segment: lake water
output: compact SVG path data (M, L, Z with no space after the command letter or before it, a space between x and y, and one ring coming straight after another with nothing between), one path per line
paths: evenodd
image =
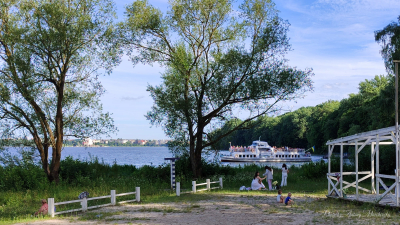
M164 163L170 163L166 161L165 162L164 158L174 157L169 151L167 147L64 147L62 154L62 160L69 156L73 157L75 159L85 160L89 161L96 157L98 158L100 162L104 161L103 162L111 165L115 163L119 165L134 165L138 167L146 165L151 165L156 166L161 165ZM264 163L261 165L266 165L276 167L281 167L283 163ZM228 165L235 166L244 165L244 163L222 163L222 165ZM212 154L208 156L203 156L209 161L213 160L216 155ZM311 160L316 161L321 160L322 156L317 156L313 155ZM286 163L289 167L293 165L296 166L300 166L304 163ZM227 151L221 151L221 153L230 153ZM15 155L16 150L12 151Z

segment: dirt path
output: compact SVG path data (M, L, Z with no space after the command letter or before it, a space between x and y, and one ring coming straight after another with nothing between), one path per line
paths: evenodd
M43 220L25 224L59 224L63 225L72 224L305 224L309 223L314 224L319 221L313 221L314 217L319 215L307 210L301 210L296 207L287 206L275 202L275 197L268 197L261 195L257 196L235 195L210 195L210 199L201 201L173 203L167 203L129 204L111 207L107 207L90 211L86 213L62 219ZM310 202L314 200L313 198L300 197L295 199L297 204L304 202ZM330 221L319 222L326 225Z

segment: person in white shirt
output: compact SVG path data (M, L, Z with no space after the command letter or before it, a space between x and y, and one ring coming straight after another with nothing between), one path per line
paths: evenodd
M267 179L270 192L272 189L273 171L272 168L268 166L265 166L266 172L263 174Z
M282 176L281 187L286 186L287 186L287 178L289 171L287 168L286 164L283 164L282 167Z

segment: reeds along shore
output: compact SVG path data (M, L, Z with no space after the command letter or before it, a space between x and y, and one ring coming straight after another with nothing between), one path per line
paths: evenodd
M147 201L169 197L174 197L174 192L170 190L170 171L169 164L155 167L145 166L138 168L131 165L108 165L101 163L96 157L90 161L84 161L67 158L61 164L60 181L59 185L49 184L40 166L28 161L20 166L12 166L0 167L0 218L4 221L11 221L17 218L30 217L40 206L40 199L55 198L56 202L75 200L81 192L85 191L89 192L91 197L109 195L111 190L116 190L117 193L132 192L137 187L141 187L141 201ZM288 186L283 188L283 192L304 193L312 193L318 195L324 195L327 191L327 183L325 175L327 170L327 164L322 162L305 164L300 168L291 167L288 177ZM213 180L223 177L224 183L224 191L238 191L241 186L249 187L256 171L264 172L263 165L253 165L242 167L232 167L203 162L203 179L199 179L198 182L204 182L206 178ZM176 181L181 182L181 190L191 190L192 175L188 158L176 162ZM281 175L279 168L275 168L274 179L280 183ZM107 203L105 199L88 202L93 205ZM68 207L80 208L78 206L68 205ZM124 197L119 197L118 201L122 201ZM332 166L335 167L335 161L333 160ZM68 208L59 208L60 211Z

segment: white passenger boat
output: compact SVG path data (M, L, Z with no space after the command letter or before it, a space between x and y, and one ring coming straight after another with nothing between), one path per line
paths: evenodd
M291 148L287 147L277 148L271 147L267 142L263 141L254 141L251 146L245 147L231 146L229 150L230 154L228 155L221 156L221 162L310 162L312 161L310 152L306 152L306 150L301 148Z

